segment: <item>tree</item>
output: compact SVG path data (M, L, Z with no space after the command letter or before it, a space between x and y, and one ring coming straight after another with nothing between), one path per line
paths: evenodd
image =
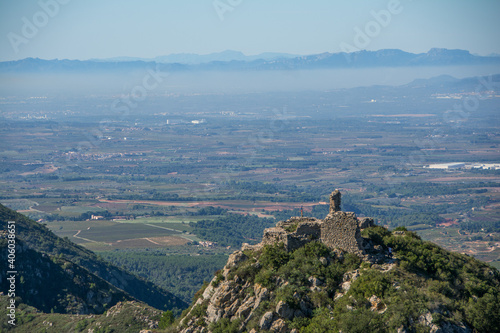
M158 326L160 329L164 329L172 325L175 319L174 315L172 311L168 310L163 313L159 322Z

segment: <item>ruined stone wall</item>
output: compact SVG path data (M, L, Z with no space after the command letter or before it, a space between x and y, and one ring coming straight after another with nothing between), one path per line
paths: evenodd
M363 255L362 241L363 243L358 224L358 220L355 214L351 212L342 212L338 211L328 215L323 221L321 232L321 241L327 246L333 249L340 249L354 254Z
M312 218L293 217L286 221L277 222L277 227L265 229L262 241L262 245L270 245L281 242L283 243L287 251L292 251L303 246L303 245L314 240L319 240L321 236L321 229L322 221Z
M263 239L261 245L270 245L282 242L287 251L292 251L314 240L319 240L332 249L339 249L359 255L364 255L363 242L360 232L360 225L364 228L368 227L373 224L373 220L365 218L359 221L354 213L340 211L341 195L339 191L335 189L330 196L330 212L324 220L319 220L314 218L300 217L293 217L286 221L278 222L275 228L269 228L264 231Z
M275 227L271 228L268 228L264 230L262 241L262 245L272 245L280 242L287 243L287 232L281 227Z

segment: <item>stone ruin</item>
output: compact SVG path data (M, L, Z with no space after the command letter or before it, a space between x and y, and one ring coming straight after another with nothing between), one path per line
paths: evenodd
M331 193L330 198L330 203L329 214L332 214L341 210L340 205L341 207L341 194L339 190L337 189Z
M319 240L331 249L338 249L361 256L365 255L364 247L364 243L360 230L374 225L373 219L369 218L364 218L358 219L353 212L342 212L340 207L341 203L341 194L339 190L334 190L330 196L330 206L329 213L323 220L307 217L293 217L286 221L279 221L275 227L265 229L262 241L258 246L269 245L281 242L283 243L287 251L292 251L314 240ZM244 248L249 246L245 243Z

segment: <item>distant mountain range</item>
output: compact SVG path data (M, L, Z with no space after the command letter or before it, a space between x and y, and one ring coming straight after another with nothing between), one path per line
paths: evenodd
M88 61L103 62L120 62L141 61L146 62L167 63L190 64L189 65L207 63L217 61L227 62L228 61L243 61L266 60L266 61L299 57L299 55L283 53L277 53L267 52L256 55L248 56L239 51L229 50L204 55L200 55L191 53L181 53L159 56L152 58L126 57L117 57L102 59L91 59Z
M45 60L37 58L28 58L16 61L0 62L0 73L23 73L110 72L124 72L147 69L153 66L159 70L171 72L186 71L241 71L264 70L302 70L336 68L408 67L429 66L476 65L500 65L500 56L476 56L465 50L453 50L435 48L426 53L415 54L396 49L387 49L376 51L362 51L351 53L325 53L313 55L301 56L279 53L266 53L255 56L246 56L240 52L228 51L206 55L184 54L176 54L149 59L131 58L124 57L108 59L81 60Z

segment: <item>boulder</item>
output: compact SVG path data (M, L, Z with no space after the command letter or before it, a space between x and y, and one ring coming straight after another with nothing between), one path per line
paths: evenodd
M312 276L308 278L309 284L310 282L312 286L317 287L322 286L324 282L319 279L315 277Z
M237 265L239 263L247 259L247 256L241 251L236 251L230 255L226 264L225 268L230 269Z
M370 304L371 302L371 306L370 310L372 311L376 311L380 313L384 313L387 308L387 307L382 301L381 303L381 299L375 295L372 295L369 300Z
M224 311L225 312L224 315L225 318L231 318L238 310L241 303L240 299L236 299L230 306L225 308Z
M270 311L268 312L267 312L262 316L259 324L260 328L261 329L266 330L270 328L273 322L274 314L274 313Z
M300 310L305 316L309 316L312 315L313 310L311 305L306 302L307 301L301 300L299 304Z
M277 319L277 320L273 322L270 329L272 332L281 333L286 333L288 332L288 328L285 321L282 319Z
M254 287L254 291L256 296L254 307L255 310L258 306L259 306L261 302L269 299L269 292L267 288L263 287L260 285L256 284Z
M329 262L327 258L323 257L320 257L319 260L323 266L328 266Z
M371 218L366 217L362 217L358 219L358 225L360 229L364 229L375 225L374 220Z
M438 325L432 322L433 318L432 314L428 312L418 317L418 322L426 327L430 328L430 333L470 333L473 331L462 323L458 325L453 324L448 322L442 322Z
M214 306L212 303L209 303L209 304L206 311L207 317L207 321L210 322L215 322L222 318L223 312L223 310Z
M233 293L237 292L234 287L234 283L228 282L224 282L217 288L215 290L211 298L211 303L218 307L223 307L227 304L226 303L230 302L233 297Z
M238 318L245 319L250 313L253 310L255 301L255 297L252 296L245 300L241 306L238 309L235 314L236 317Z
M294 315L294 311L286 302L282 301L281 301L277 304L276 309L276 313L281 317L287 319L292 319Z

